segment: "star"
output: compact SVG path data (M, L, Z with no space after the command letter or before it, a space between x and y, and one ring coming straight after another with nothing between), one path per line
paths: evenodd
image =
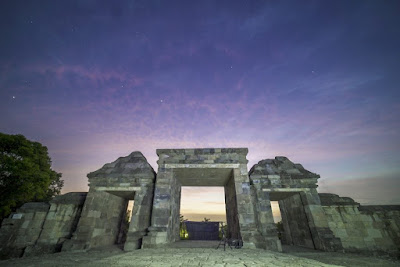
M11 97L14 99L17 97L13 96Z
M164 100L160 100L161 104L163 101Z

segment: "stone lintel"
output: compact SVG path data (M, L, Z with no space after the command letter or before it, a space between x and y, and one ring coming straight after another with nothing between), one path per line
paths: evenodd
M95 190L101 192L106 192L113 195L126 199L131 200L133 200L136 192L141 191L141 189L140 187L128 186L122 186L118 187L95 187Z
M98 191L123 191L132 192L141 191L141 187L96 187L94 188Z
M240 167L240 163L234 164L190 164L170 164L166 163L168 164L161 164L160 167L174 169L184 169L189 168L200 169L198 168L205 169L212 169L214 168L219 169L217 168L232 169L238 168Z
M269 197L271 201L278 201L282 200L286 198L302 192L308 192L311 190L308 188L263 188L262 190L263 192L267 192L269 193Z
M262 191L267 192L292 192L296 193L297 192L306 192L310 190L309 188L263 188Z
M247 155L248 153L248 148L193 148L189 149L157 149L156 152L159 157L162 154L170 155L170 154L174 155L181 154L193 154L198 155L203 154L238 154Z

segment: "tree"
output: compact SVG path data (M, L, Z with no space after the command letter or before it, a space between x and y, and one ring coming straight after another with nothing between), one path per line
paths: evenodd
M12 210L27 202L48 201L54 196L59 194L63 185L63 180L61 180L61 174L51 169L51 160L48 154L47 148L38 142L33 142L28 140L22 135L11 135L0 133L0 221L11 213Z
M183 215L180 214L180 239L188 239L188 233L186 227L186 223L184 223L188 220L186 219L185 219Z
M211 220L208 218L204 217L203 223L204 222L209 222Z

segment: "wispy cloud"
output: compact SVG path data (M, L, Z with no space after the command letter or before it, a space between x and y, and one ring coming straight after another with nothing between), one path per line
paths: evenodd
M354 179L348 179L336 181L332 179L328 180L328 179L320 181L319 192L335 193L343 197L350 197L359 203L367 205L388 204L400 204L400 197L398 193L398 188L400 188L400 182L399 175L397 172L396 174L377 177L370 177Z

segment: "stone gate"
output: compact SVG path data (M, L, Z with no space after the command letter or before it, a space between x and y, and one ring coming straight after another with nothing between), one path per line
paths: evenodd
M63 250L77 250L88 249L101 246L116 244L120 233L121 224L126 216L128 200L134 200L134 205L131 220L125 242L124 246L124 250L128 251L140 248L143 236L146 235L150 223L155 177L155 173L141 152L134 152L126 157L122 157L111 163L106 164L100 169L94 172L88 174L90 188L84 205L77 229L72 238L63 245Z
M158 165L159 166L155 188L151 224L148 235L144 237L143 248L155 247L179 240L179 225L181 186L223 186L225 191L226 213L229 237L239 239L243 239L245 247L258 247L263 246L262 234L259 230L256 223L256 217L250 182L248 175L246 156L248 152L247 148L218 148L213 149L157 149L157 155L159 156ZM279 242L275 233L273 243L270 248L278 251Z
M260 248L277 251L281 251L281 241L285 244L300 246L326 251L378 251L400 256L400 206L361 206L350 198L342 198L333 194L318 194L316 189L319 176L290 161L285 157L277 157L260 161L247 172L247 148L211 148L209 149L158 149L158 173L156 174L141 152L134 152L111 163L106 164L98 170L88 174L90 188L88 193L70 193L56 197L49 203L27 203L3 221L0 230L0 258L25 256L72 250L85 250L119 243L122 225L125 220L129 200L134 200L132 216L123 246L125 251L143 248L163 247L179 240L181 186L224 186L228 237L243 240L244 248ZM281 213L284 230L283 236L279 240L271 208L271 201L278 201Z
M335 237L333 233L329 228L328 222L322 208L319 196L317 190L317 180L320 176L307 170L300 164L295 164L285 157L275 157L275 159L270 159L262 160L252 167L249 173L250 181L254 191L256 207L256 212L260 231L265 235L271 237L276 236L276 228L273 220L270 201L279 201L279 205L281 213L284 230L284 236L283 241L287 244L300 246L327 251L333 251L342 250L342 245L340 239Z

